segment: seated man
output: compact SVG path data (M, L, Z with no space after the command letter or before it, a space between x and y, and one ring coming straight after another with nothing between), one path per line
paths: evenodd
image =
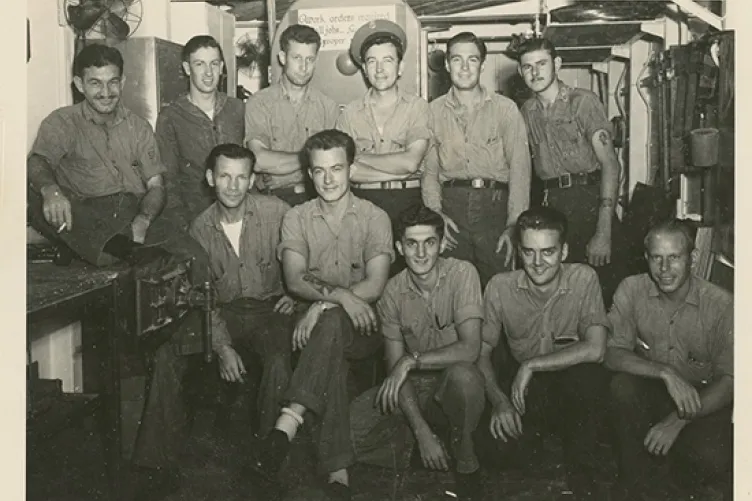
M554 425L562 440L568 487L577 499L602 500L595 491L591 465L588 460L596 446L597 432L595 420L595 411L605 393L606 372L600 364L605 351L608 323L596 272L587 265L563 263L567 256L567 222L564 215L552 208L536 207L522 213L516 223L515 238L524 269L499 274L492 278L485 291L485 323L483 329L483 343L479 365L485 377L488 398L493 407L490 425L491 435L505 443L498 444L505 450L510 438L517 439L523 436L523 423L547 428L547 421ZM497 346L502 327L508 342L512 356L518 366L513 382L503 381L504 389L500 388L491 361L492 349Z
M342 131L325 130L311 136L302 149L318 198L291 208L284 217L278 249L288 290L297 296L313 303L294 329L293 348L303 350L283 399L286 404L278 418L274 429L259 445L251 468L268 479L274 479L289 449L289 444L309 411L316 418L315 442L317 446L320 471L329 474L328 488L333 495L350 499L346 466L352 464L354 454L350 434L349 406L346 383L350 360L371 357L382 343L377 334L377 318L371 306L381 295L387 281L390 263L394 259L391 225L386 213L371 203L354 196L350 191L349 174L355 155L355 142Z
M98 266L111 265L119 259L135 264L168 254L145 248L142 244L159 244L166 250L183 258L198 257L205 268L205 253L195 241L161 215L166 199L163 177L165 169L161 161L153 132L149 123L119 103L124 81L122 56L117 49L94 43L81 50L74 60L74 84L86 99L80 103L55 110L42 122L27 162L30 186L28 204L30 224L50 240L61 240L83 259Z
M385 342L388 376L382 384L364 393L351 404L352 431L357 461L389 467L412 451L415 436L423 463L428 468L442 470L455 469L458 495L461 500L480 499L480 472L472 438L485 404L483 376L475 364L480 351L483 309L480 281L477 271L470 262L439 256L443 246L444 221L441 215L419 204L403 212L396 221L396 248L405 258L407 268L389 280L377 307ZM437 426L448 425L451 456L438 436ZM374 400L383 412L374 407ZM384 441L385 435L393 439Z
M138 266L137 273L161 272L174 255L181 260L193 258L192 277L194 284L203 283L206 273L206 254L199 244L161 212L166 201L162 177L165 169L161 161L152 129L148 122L129 111L119 102L124 83L122 55L114 48L94 43L82 49L73 61L74 83L86 99L80 103L55 110L42 122L27 163L30 184L28 210L31 225L50 240L61 240L83 259L97 266L112 265L119 259ZM190 339L200 347L200 342L184 321L170 342L163 344L155 353L146 403L133 456L134 463L143 469L143 480L137 498L144 499L155 493L176 490L178 477L176 467L186 427L186 418L179 390L184 361L175 354Z
M282 393L287 387L291 373L290 365L293 300L284 294L281 269L275 253L283 217L290 206L275 197L249 192L253 179L254 154L245 147L227 143L217 146L211 150L206 163L206 180L215 192L217 200L194 220L190 228L190 233L208 253L213 283L219 307L212 316L213 348L219 358L220 374L223 380L232 383L244 383L245 365L257 354L263 366L258 402L260 432L266 433L272 429L278 413ZM246 390L255 385L243 385Z
M667 456L697 480L722 480L725 499L732 499L733 430L732 415L734 372L733 299L730 293L692 274L692 268L697 258L693 232L684 222L676 220L658 224L650 230L644 241L649 273L628 277L617 288L609 315L613 328L605 358L605 366L617 372L611 382L611 401L616 434L620 482L616 499L637 500L652 490L661 490L660 457Z

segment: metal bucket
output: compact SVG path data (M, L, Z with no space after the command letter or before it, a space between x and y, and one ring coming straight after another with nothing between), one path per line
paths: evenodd
M701 128L690 131L691 152L692 164L695 167L711 167L718 164L719 140L719 131L715 128Z

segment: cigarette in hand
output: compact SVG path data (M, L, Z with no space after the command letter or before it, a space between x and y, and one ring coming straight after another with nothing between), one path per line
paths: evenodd
M67 226L67 222L63 222L57 230L56 233L59 234L66 229Z

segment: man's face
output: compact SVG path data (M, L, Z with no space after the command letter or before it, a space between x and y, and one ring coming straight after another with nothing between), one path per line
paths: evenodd
M557 77L557 73L561 65L561 60L558 56L555 61L547 50L542 49L522 55L519 65L519 71L527 86L533 91L537 93L541 93L549 88Z
M251 184L252 170L252 166L250 160L246 158L234 159L221 156L217 159L214 171L207 169L206 176L208 184L213 187L218 200L223 206L229 209L236 208L241 205L246 196Z
M198 49L189 56L189 62L184 62L183 67L190 80L191 87L203 93L209 94L215 92L219 83L222 73L224 64L219 50L214 47L204 47Z
M366 77L373 88L380 91L388 90L395 86L402 71L402 64L398 59L397 48L391 43L385 43L371 46L366 52L363 65Z
M425 276L433 270L441 251L441 240L435 227L428 225L417 225L406 228L404 235L396 245L399 252L404 256L407 266L412 273L419 276Z
M650 276L660 291L668 295L672 295L688 289L692 266L697 252L688 252L685 238L682 234L674 232L663 232L654 234L650 239L645 255L649 268Z
M478 85L483 67L480 51L476 45L468 42L469 43L460 43L453 45L446 61L446 66L453 86L460 90L470 90Z
M519 247L519 251L522 258L524 270L530 281L537 286L544 286L556 280L561 268L561 263L566 258L568 250L566 244L562 245L558 231L545 229L540 230L534 229L527 229L522 231Z
M318 195L326 202L336 202L345 196L349 190L349 178L350 166L347 160L347 156L346 151L342 148L334 148L327 150L312 150L310 154L310 165L309 172Z
M104 115L110 114L114 112L119 102L124 83L124 79L116 65L109 65L101 67L89 67L84 69L83 77L74 76L74 83L79 91L83 94L88 104L98 113Z
M317 52L315 44L307 44L291 41L286 52L280 52L280 60L283 67L284 74L289 81L295 85L301 87L305 86L309 83L313 76L317 59Z

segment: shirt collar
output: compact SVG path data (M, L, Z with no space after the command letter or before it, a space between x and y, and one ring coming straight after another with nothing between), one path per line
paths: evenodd
M372 87L365 92L362 100L358 101L358 109L363 110L369 108L374 91ZM397 101L402 101L407 102L407 94L403 91L401 86L397 83L396 85L397 95L398 96Z
M568 103L573 89L561 80L558 79L559 91L555 100L554 104L559 101L564 103ZM536 108L540 109L544 106L540 99L536 96L534 96L534 101Z
M215 227L218 230L223 231L221 213L219 206L220 202L218 200L212 204L207 225ZM256 202L252 194L248 194L242 203L243 205L243 220L247 217L253 214L253 213L256 208Z
M565 263L561 263L560 278L557 291L570 291L571 288L569 268ZM518 289L530 290L530 283L527 275L523 268L519 273L516 285Z
M356 205L356 198L350 190L346 196L348 201L346 210L344 214L357 214ZM313 203L312 216L325 217L325 213L322 207L322 202L320 197L316 197L314 205Z
M690 275L689 280L690 284L688 293L683 302L696 306L699 306L700 296L699 285L698 287L697 279L694 275ZM648 295L651 297L660 297L661 293L653 279L648 275L649 284Z
M117 104L114 115L112 118L103 119L100 115L93 110L87 101L82 101L82 113L85 119L99 125L115 126L124 120L127 116L125 107L123 106L122 101Z
M280 76L279 83L278 81L279 98L290 102L290 97L289 93L287 89L283 83L284 76ZM301 98L300 102L303 102L309 100L312 89L310 84L305 87L302 98Z
M461 108L463 105L459 100L454 86L453 85L447 93L447 97L444 103L451 108L456 109ZM480 85L481 93L482 93L480 102L484 103L491 100L491 95L485 86Z
M404 294L412 291L418 295L422 295L422 292L414 282L410 275L409 269L405 269L405 278L401 284L400 293ZM435 265L438 275L434 290L437 290L443 282L449 271L445 258L439 257Z

